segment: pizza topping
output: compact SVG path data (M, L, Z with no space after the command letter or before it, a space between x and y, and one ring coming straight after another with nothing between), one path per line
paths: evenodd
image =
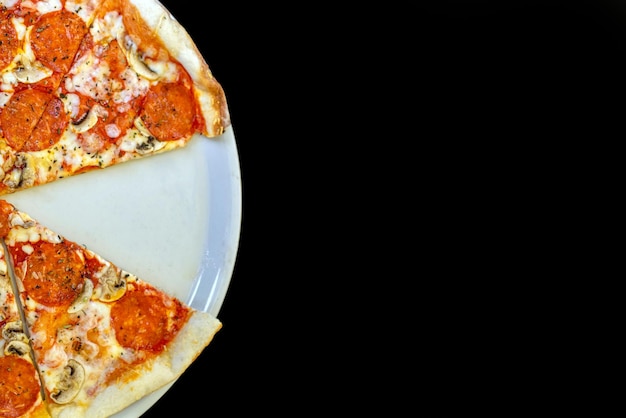
M28 342L28 339L25 334L22 326L22 322L19 320L14 321L10 321L5 324L2 329L2 334L3 338L7 341L15 341Z
M8 356L9 355L14 355L20 357L28 355L30 351L30 347L27 343L18 340L14 340L7 343L4 349L4 354Z
M21 83L29 84L33 84L52 76L53 72L47 68L42 66L39 62L31 63L27 61L19 61L16 66L15 71L15 80Z
M2 336L6 342L4 349L4 355L15 355L19 357L26 355L30 352L30 347L28 344L28 339L24 331L20 319L15 321L10 321L4 324L2 328Z
M138 77L136 73L127 67L126 61L115 40L105 46L97 46L94 50L85 52L78 58L62 85L68 93L79 93L85 97L115 106L126 103L132 99L141 96L149 87L148 81Z
M34 151L46 149L58 142L68 123L68 119L62 101L49 93L35 89L24 89L14 94L4 108L0 116L0 122L8 144L17 151Z
M0 380L0 416L7 418L16 418L22 416L31 409L39 397L39 382L33 365L27 360L23 358L12 356L0 356L0 373L3 377Z
M4 131L5 136L9 145L14 149L18 151L22 149L40 118L47 103L52 97L52 96L38 90L30 89L26 89L13 95L0 115L0 122Z
M5 7L8 9L10 9L14 7L20 0L0 0L0 6Z
M26 272L23 282L24 286L30 297L43 304L50 306L68 306L77 299L83 290L85 282L81 273L84 264L79 254L73 246L65 241L55 244L45 241L40 241L34 247L34 251L26 260Z
M29 217L22 213L12 213L9 217L9 224L11 227L16 226L20 228L13 228L6 234L7 242L14 246L17 243L29 243L34 244L43 239L52 244L61 242L63 238L46 228L37 227L36 223ZM27 254L30 255L35 249L31 246L24 245L18 248L22 250L13 254L15 264L22 262Z
M134 132L126 137L120 146L121 150L132 152L134 151L142 155L155 152L166 146L165 142L161 142L150 133L140 118L135 118L134 125L138 132Z
M33 170L26 170L30 167L27 165L16 164L14 168L7 174L3 180L3 184L4 184L11 189L15 189L21 187L30 187L34 182L34 174Z
M82 133L87 131L97 124L98 120L98 114L106 114L106 112L101 106L97 105L89 110L80 120L71 124L72 130L76 133Z
M81 311L86 305L90 300L94 292L94 287L93 282L89 279L85 279L83 289L79 296L77 298L70 306L68 309L68 313L75 313Z
M77 361L73 359L69 359L60 376L54 390L51 391L50 396L57 404L65 404L71 402L76 396L80 390L85 380L85 371L83 366Z
M66 73L71 66L75 55L84 36L87 32L87 28L84 21L76 14L65 10L59 10L42 15L33 27L31 34L31 46L37 58L47 67L56 72Z
M126 36L125 39L118 39L118 43L122 49L132 69L138 74L148 80L153 81L157 80L159 78L159 74L150 68L139 55L137 50L137 46L130 37Z
M29 218L25 219L20 214L12 212L8 217L10 226L12 227L17 226L19 226L23 228L29 228L35 225L35 221Z
M60 10L62 7L61 0L37 0L34 5L40 14L48 13L54 11ZM25 0L22 4L22 8L26 2Z
M97 296L100 301L107 302L112 302L118 300L125 294L127 281L128 273L122 273L109 264L98 276L99 284Z
M145 126L155 137L161 141L174 141L194 133L194 120L196 113L192 91L179 83L161 83L152 87L148 93L140 116Z
M97 6L99 6L102 0L65 0L65 9L73 12L80 16L85 22L90 22L92 17L96 10Z
M186 320L182 313L182 305L177 301L166 302L163 298L153 293L136 290L128 293L111 307L111 323L114 329L117 341L124 347L155 352L160 352L171 339L178 329L180 329ZM162 315L166 311L169 315Z
M40 118L34 128L30 136L24 145L23 150L28 151L36 151L48 149L59 141L69 121L62 102L58 97L52 97L48 102Z
M32 161L32 156L23 153L19 153L14 156L10 155L0 171L0 174L5 174L2 183L5 184L8 188L14 189L22 186L27 187L31 186L35 180L35 173Z

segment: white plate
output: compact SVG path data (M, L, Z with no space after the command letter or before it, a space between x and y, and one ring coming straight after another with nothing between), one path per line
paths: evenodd
M197 309L209 312L217 317L228 287L238 250L241 218L241 182L239 160L233 130L230 126L223 135L211 139L196 135L184 148L64 179L2 197L61 235L87 247L126 270L174 295ZM138 417L148 409L169 389L170 384L137 402L115 416L119 418Z

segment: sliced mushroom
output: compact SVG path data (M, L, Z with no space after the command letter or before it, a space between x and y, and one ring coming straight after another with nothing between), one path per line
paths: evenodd
M69 307L67 311L69 313L74 313L78 312L83 309L90 300L94 292L94 287L93 282L89 279L85 279L83 289L79 295L73 303Z
M14 321L10 321L6 323L2 329L2 335L4 339L10 342L13 341L19 341L23 342L27 344L28 343L28 339L25 333L22 325L22 321L18 320Z
M143 138L139 138L136 142L135 150L140 154L146 154L155 152L159 150L165 146L165 142L160 141L155 137L151 133L139 117L134 120L134 125L141 134Z
M15 76L18 81L24 83L36 83L48 77L52 76L53 72L52 70L46 67L40 62L29 57L34 57L31 45L30 37L31 38L32 27L30 27L24 33L25 41L24 39L25 52L16 63L17 67L15 72Z
M31 157L23 153L18 153L15 159L13 168L8 172L2 182L8 187L12 189L16 189L20 187L26 188L34 184L35 176L35 170L34 170Z
M21 215L17 213L13 213L9 215L9 222L11 226L19 226L25 228L29 228L35 225L35 224L34 220L30 219L24 220Z
M143 60L139 55L136 44L129 38L127 43L123 38L123 35L119 35L117 39L119 45L122 49L132 69L139 75L151 81L157 80L159 78L159 74L151 69Z
M20 357L27 355L30 351L30 346L25 342L18 340L13 340L6 345L4 349L4 353L6 356L11 355L16 355Z
M126 279L127 275L122 273L111 265L108 265L99 277L99 289L98 300L105 302L112 302L121 298L126 293Z
M134 121L133 123L134 125L138 130L141 134L149 139L154 140L156 139L148 129L143 122L142 118L137 117Z
M72 130L76 133L83 133L95 126L98 121L98 117L97 112L95 108L91 108L77 123L72 122L71 126Z
M134 47L127 55L128 60L131 67L139 75L151 81L157 80L160 76L154 71L141 59L137 53Z
M22 83L36 83L52 75L53 71L37 63L33 64L29 63L25 65L18 65L15 71L15 75L17 80Z
M82 365L74 359L70 359L65 367L61 376L54 390L50 392L50 397L58 404L65 404L71 402L76 396L84 384L85 378L85 371Z
M22 177L22 170L17 168L11 170L5 177L3 181L4 184L11 189L15 189L19 187L21 183Z

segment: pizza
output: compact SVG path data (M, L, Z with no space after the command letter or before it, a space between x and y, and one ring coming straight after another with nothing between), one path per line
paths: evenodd
M218 138L231 124L224 90L216 79L188 33L158 0L0 0L0 197L65 178L185 147L194 137ZM192 308L166 292L81 245L53 231L4 199L0 203L0 417L107 417L178 378L212 340L223 324L215 316Z
M188 33L157 0L0 0L0 196L75 175L183 147L196 133L211 138L221 135L230 124L230 117L223 88L215 78Z
M51 230L4 200L0 200L0 238L4 242L0 257L0 325L2 336L0 343L0 417L39 416L66 417L106 417L123 409L137 400L179 377L210 342L222 323L211 314L193 309L174 297L80 245ZM10 284L11 271L16 283Z

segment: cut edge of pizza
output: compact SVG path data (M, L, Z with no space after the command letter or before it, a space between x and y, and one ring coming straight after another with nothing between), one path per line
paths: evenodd
M42 394L39 377L32 354L30 350L28 338L24 331L23 324L21 320L12 288L7 276L6 265L3 260L4 254L0 247L0 401L0 416L5 418L22 417L32 418L49 416Z
M232 124L224 91L188 32L158 0L68 0L39 7L30 2L4 1L0 16L0 194L4 195L79 174L184 147L196 134L217 138Z
M1 321L3 351L11 340L25 342L24 335L28 337L28 353L21 353L20 363L32 354L42 388L44 411L41 398L31 397L31 406L22 405L24 416L81 417L107 417L122 410L140 399L178 378L205 349L222 326L222 322L211 314L191 308L181 301L39 223L10 203L0 199L0 237L9 254L0 251L0 300L6 319ZM10 391L0 383L0 416L3 405L18 404ZM15 329L21 307L24 321L23 335L9 332L7 323ZM15 278L14 288L20 293L17 300L7 285L12 271ZM12 353L0 354L0 366L8 361L1 359Z

